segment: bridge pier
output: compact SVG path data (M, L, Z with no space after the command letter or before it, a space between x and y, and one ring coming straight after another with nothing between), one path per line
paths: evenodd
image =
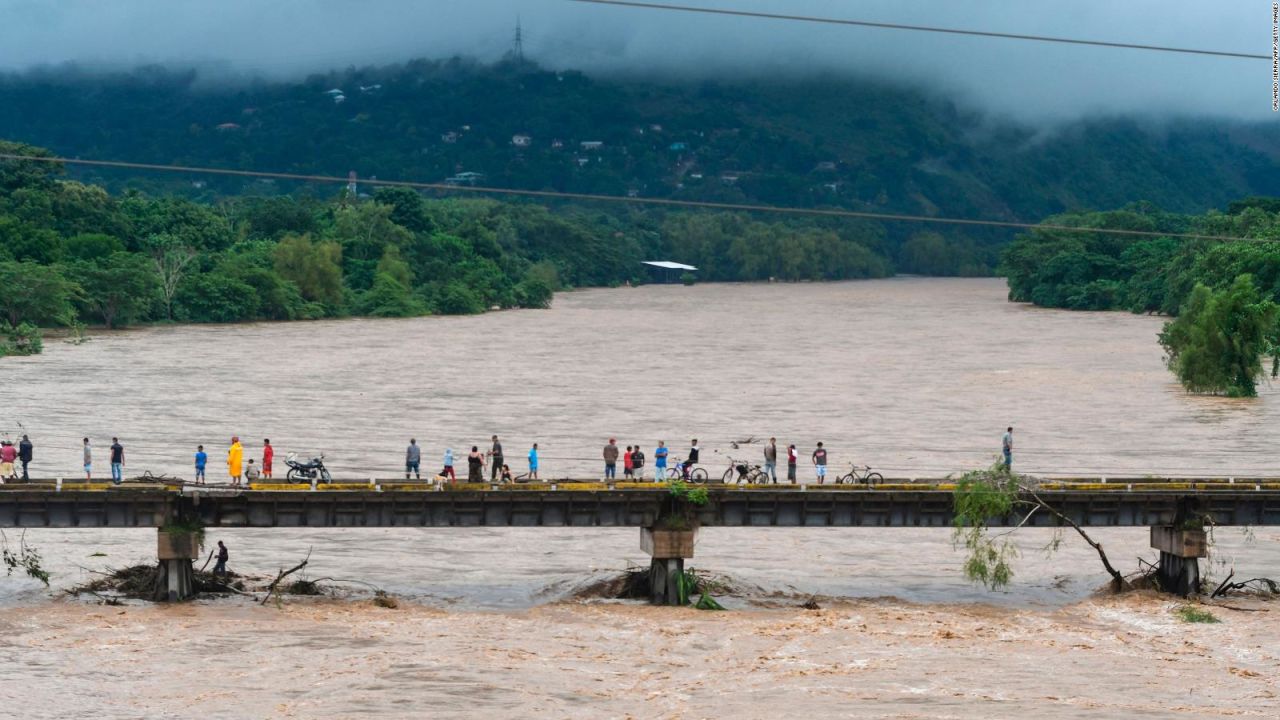
M1207 540L1205 531L1201 529L1181 530L1171 526L1152 526L1151 531L1151 547L1160 551L1160 556L1157 574L1161 589L1167 592L1172 592L1182 597L1187 597L1199 591L1200 580L1198 558L1207 557Z
M654 605L683 605L679 587L680 579L684 572L684 560L693 557L697 530L673 530L641 527L641 548L651 556L650 575L650 603Z
M157 530L157 553L159 562L154 597L156 601L178 602L191 598L195 592L194 573L192 565L199 553L199 537L194 533L176 533Z

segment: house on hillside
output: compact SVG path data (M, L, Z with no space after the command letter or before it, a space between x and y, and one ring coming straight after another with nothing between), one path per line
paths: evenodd
M441 134L441 141L447 144L456 144L460 138L459 133L452 131Z
M837 170L837 163L833 161L823 161L816 164L814 171L817 172L833 172Z
M516 147L522 147L520 148L529 147L532 143L532 137L525 134L517 134L512 137L511 144Z
M220 131L230 131L242 129L240 124L229 122L216 125L216 129Z
M682 142L676 142L669 145L669 150L675 152L682 152L687 151L688 147L686 143Z
M598 151L602 149L604 145L603 141L584 141L579 144L584 151Z
M563 141L559 139L554 139L551 144L552 149L563 149L564 145Z

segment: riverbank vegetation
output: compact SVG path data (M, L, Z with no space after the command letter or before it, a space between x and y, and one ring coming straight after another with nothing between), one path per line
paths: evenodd
M814 221L762 222L737 213L592 212L577 206L552 207L478 199L433 199L406 188L381 188L367 196L336 190L329 199L304 196L232 197L209 203L130 192L116 196L99 187L65 179L57 165L32 161L0 161L0 319L6 352L39 350L34 327L91 323L113 328L144 322L225 322L310 319L353 315L383 317L477 313L493 308L546 308L559 288L645 282L649 275L641 260L673 256L702 267L701 280L828 280L886 276L891 270L874 227L846 223L836 230ZM46 150L0 142L0 151L47 156Z
M1004 250L999 271L1008 278L1010 299L1048 307L1082 310L1119 310L1175 316L1160 336L1170 367L1188 391L1236 396L1255 396L1257 380L1280 369L1280 240L1280 198L1256 198L1232 203L1225 212L1185 215L1163 212L1149 205L1133 205L1117 211L1066 214L1048 218L1046 224L1166 233L1188 233L1235 238L1239 240L1189 240L1164 237L1121 236L1038 229L1018 237Z

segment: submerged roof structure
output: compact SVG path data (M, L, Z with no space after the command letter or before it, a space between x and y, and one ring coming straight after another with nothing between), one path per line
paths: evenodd
M643 264L664 269L694 271L699 270L696 267L689 265L668 261L642 261Z

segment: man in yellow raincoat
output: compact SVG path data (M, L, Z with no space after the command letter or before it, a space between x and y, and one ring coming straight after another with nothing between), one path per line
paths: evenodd
M233 436L228 455L228 461L229 473L233 484L240 485L242 473L243 449L238 436Z

